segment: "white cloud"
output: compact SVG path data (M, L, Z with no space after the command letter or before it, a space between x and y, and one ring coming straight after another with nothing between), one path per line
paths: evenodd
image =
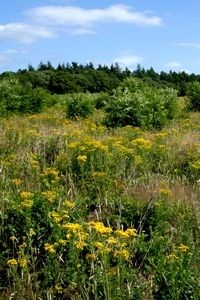
M54 36L54 32L53 31L48 29L41 26L36 26L24 23L8 23L10 24L0 25L0 40L3 39L15 40L19 42L26 43L31 43L35 41L40 38L49 38Z
M188 47L200 49L200 43L189 43L183 42L185 43L179 43L178 46L183 47Z
M113 62L117 62L120 66L125 67L130 67L135 65L141 63L141 61L144 59L140 56L139 56L131 54L124 54L122 55L121 55L113 59Z
M173 68L179 68L183 65L175 61L171 61L173 62L169 62L164 65L164 67Z
M34 20L39 22L43 24L64 25L71 26L82 26L86 27L90 26L95 23L115 22L122 23L132 23L137 25L152 26L159 26L163 23L160 17L150 15L149 13L145 12L134 11L131 7L119 4L117 5L110 6L104 9L87 9L79 7L73 6L42 6L34 8L28 11L26 14Z
M107 8L97 9L87 9L76 6L64 6L55 5L39 6L24 12L27 18L27 22L20 22L4 24L0 24L0 40L11 40L23 43L32 43L43 38L50 38L64 34L78 35L95 34L94 26L98 24L109 23L126 23L144 26L159 26L163 23L161 19L150 12L146 12L134 11L131 7L119 4L118 5L108 6Z

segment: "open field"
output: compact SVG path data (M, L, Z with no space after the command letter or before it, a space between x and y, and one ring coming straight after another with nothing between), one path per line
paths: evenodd
M172 121L168 126L158 132L143 131L139 128L128 126L122 128L109 130L101 124L101 114L98 110L88 119L72 121L67 119L61 108L52 108L43 113L26 116L13 116L7 119L2 119L0 125L0 208L0 235L0 299L39 299L95 299L117 300L122 299L137 300L166 299L170 300L187 299L200 299L200 141L200 113L189 113L186 118Z

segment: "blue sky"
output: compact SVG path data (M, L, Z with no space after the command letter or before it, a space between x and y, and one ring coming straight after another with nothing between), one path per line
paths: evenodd
M118 0L102 1L64 0L7 0L0 3L0 73L11 70L15 71L21 68L25 68L30 64L37 68L40 62L50 61L55 67L60 63L65 63L74 61L84 64L92 61L96 67L99 63L109 65L116 62L123 68L127 67L133 71L138 63L146 69L152 67L158 72L172 70L200 74L200 36L199 32L200 24L200 0L191 1L169 0Z

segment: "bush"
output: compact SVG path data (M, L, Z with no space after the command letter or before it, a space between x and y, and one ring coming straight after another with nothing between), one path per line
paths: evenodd
M66 109L67 117L72 119L76 119L80 117L83 118L85 118L91 114L94 110L94 101L92 97L89 93L85 94L72 94L67 100L67 105Z
M50 106L53 102L53 96L46 91L42 88L37 88L33 89L30 83L25 85L20 84L18 80L14 78L7 78L0 81L0 116L6 116L11 114L24 113L36 113L41 111L44 106Z
M114 91L113 95L107 105L105 109L106 115L104 122L106 126L113 127L124 126L129 125L143 128L144 129L160 129L164 127L168 121L168 120L173 118L177 112L177 101L178 99L176 91L170 88L158 88L150 86L140 80L133 78L127 78L121 86Z
M196 81L193 82L188 84L187 87L186 95L187 97L187 106L190 110L199 111L200 111L200 82Z

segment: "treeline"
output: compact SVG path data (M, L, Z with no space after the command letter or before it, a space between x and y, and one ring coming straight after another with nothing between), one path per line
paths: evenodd
M127 68L123 71L117 63L109 66L103 65L99 65L96 67L91 63L83 65L75 62L64 64L59 63L57 67L53 67L50 62L45 63L41 62L36 69L31 64L25 69L20 69L16 72L5 72L0 75L0 80L7 78L15 78L23 85L30 84L34 88L42 88L48 91L52 94L79 93L82 92L96 93L103 92L109 92L118 87L127 77L132 76L139 78L152 85L158 87L171 87L177 90L179 96L185 96L187 84L195 81L200 82L200 75L192 74L188 74L184 71L178 72L171 71L167 73L163 71L158 74L152 67L149 69L145 69L139 65L137 66L136 70L131 71Z

